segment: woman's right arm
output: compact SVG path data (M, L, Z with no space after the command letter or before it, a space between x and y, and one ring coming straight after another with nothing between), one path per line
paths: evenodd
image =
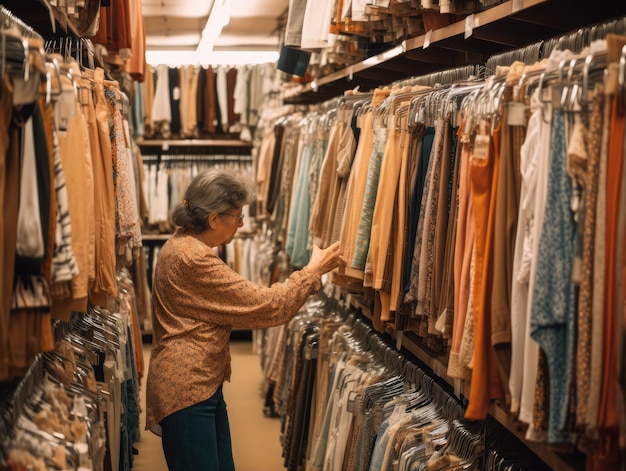
M331 271L341 265L345 264L341 254L340 242L336 242L325 249L320 248L316 245L314 245L311 257L305 268L312 271L320 276Z

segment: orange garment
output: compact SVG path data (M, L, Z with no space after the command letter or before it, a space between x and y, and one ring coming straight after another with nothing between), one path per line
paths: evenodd
M141 0L129 0L129 19L131 39L132 48L131 55L125 65L125 71L129 73L134 79L140 82L144 82L144 77L147 67L145 58L146 46L146 39L145 28L142 10L142 4Z
M603 370L598 425L600 429L613 429L618 427L617 401L617 315L618 309L616 295L617 291L616 280L616 262L615 258L617 239L617 220L623 159L624 121L624 112L621 96L612 96L611 101L611 108L606 194L606 233L605 280L603 346Z
M329 33L334 34L338 34L342 29L343 31L342 24L342 20L343 0L336 0L336 8L334 18L331 18L331 23L329 29Z
M474 243L475 231L473 208L470 190L471 183L470 178L470 157L471 159L469 136L464 133L465 124L461 123L457 132L458 138L458 145L462 147L459 164L460 168L458 196L458 213L455 243L454 270L454 320L448 367L448 374L452 377L464 379L467 375L467 370L460 358L460 354L468 303L470 295L470 269Z
M58 135L59 150L63 168L68 195L69 212L72 232L72 250L75 257L79 272L68 284L69 292L63 292L62 286L53 287L52 292L53 297L52 312L55 318L69 320L72 312L87 312L87 307L89 276L89 253L92 242L91 225L94 213L93 198L85 197L93 186L93 173L86 120L80 109L80 104L76 102L75 115L68 120L66 131ZM71 88L72 85L68 77L63 77L64 86ZM73 73L80 73L76 69Z
M317 192L311 212L309 228L313 235L320 240L319 245L323 247L329 229L327 225L328 213L334 213L336 202L338 194L337 159L339 140L344 126L344 122L339 115L345 114L345 110L338 110L338 115L331 128L325 155L321 166L319 178L319 187L322 191Z
M465 415L469 420L485 420L491 400L504 397L498 373L495 355L491 342L490 308L491 302L489 294L494 274L491 269L492 242L496 196L496 188L498 177L500 141L500 127L492 132L486 158L477 157L476 141L474 145L474 154L470 164L475 228L475 272L473 296L474 306L474 347L469 402Z
M395 230L392 231L393 254L391 279L390 306L390 311L397 311L400 307L404 295L403 290L403 274L405 259L404 254L405 248L405 244L408 234L408 221L410 198L408 182L410 170L410 144L409 146L410 133L407 127L408 125L407 118L403 117L400 125L401 133L399 147L399 151L401 155L400 174L398 186L398 193L395 206L394 215L394 224Z
M399 151L399 142L400 134L396 116L390 114L387 119L387 140L381 164L378 188L372 216L369 249L367 256L364 274L364 285L379 290L383 290L388 294L390 290L390 280L384 278L385 264L391 260L387 259L391 237L391 231L401 163L401 155ZM389 320L390 312L382 312L382 320Z
M107 296L117 294L115 247L115 200L113 178L113 166L112 149L109 132L109 122L110 109L104 94L104 71L98 67L94 72L96 104L94 116L88 116L88 124L90 119L95 119L95 126L90 127L90 140L94 178L95 250L95 278L90 295L90 301L98 305L107 306Z
M111 0L110 6L101 7L100 16L100 24L97 34L91 38L94 44L100 44L104 45L109 53L116 53L124 49L132 49L132 38L130 20L130 0Z

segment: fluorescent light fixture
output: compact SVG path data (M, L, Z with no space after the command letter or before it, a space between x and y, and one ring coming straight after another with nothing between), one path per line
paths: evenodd
M204 53L186 50L182 51L164 50L166 51L146 51L146 62L154 66L162 64L174 67L185 65L243 65L248 64L250 65L277 62L279 55L277 51L212 51Z
M205 54L213 50L214 45L222 30L229 22L231 13L232 0L214 0L209 17L202 33L202 37L197 48L197 52Z

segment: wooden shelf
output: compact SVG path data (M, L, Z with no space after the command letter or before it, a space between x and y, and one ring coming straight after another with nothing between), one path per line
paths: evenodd
M467 17L463 20L406 40L389 50L347 67L316 79L308 84L295 87L285 92L284 102L294 104L308 104L319 103L341 95L347 90L357 87L364 91L412 77L416 77L465 65L483 65L493 55L519 48L567 33L578 28L621 16L626 14L626 2L610 0L597 0L592 9L584 0L509 0Z
M225 156L236 156L237 161L251 158L252 143L236 139L217 138L215 139L189 139L155 140L142 140L136 141L143 155L156 155L160 158L166 156L172 158L176 158L182 156L187 159L189 155L196 156L200 156L204 159L208 156L219 160Z
M154 140L138 140L136 141L139 146L143 148L150 147L157 147L164 151L171 148L192 147L238 147L248 149L252 147L252 142L230 139L191 139L169 140Z
M62 36L71 36L77 38L83 37L82 36L71 21L68 21L56 8L51 6L46 0L32 0L28 1L20 0L4 0L0 3L45 39L50 39Z

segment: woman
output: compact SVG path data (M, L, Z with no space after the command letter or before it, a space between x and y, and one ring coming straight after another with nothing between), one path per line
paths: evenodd
M232 328L256 329L274 326L288 322L298 311L308 297L322 289L321 276L343 263L337 243L324 250L314 247L308 266L291 274L285 282L263 287L248 281L232 270L216 255L215 247L230 242L243 222L242 207L253 199L251 192L242 180L224 170L213 169L194 177L187 190L183 202L173 211L173 220L179 227L171 239L164 244L159 254L154 275L152 300L153 312L153 345L147 381L147 428L162 436L162 444L169 469L173 471L234 471L228 418L222 391L223 382L230 379L229 337Z

